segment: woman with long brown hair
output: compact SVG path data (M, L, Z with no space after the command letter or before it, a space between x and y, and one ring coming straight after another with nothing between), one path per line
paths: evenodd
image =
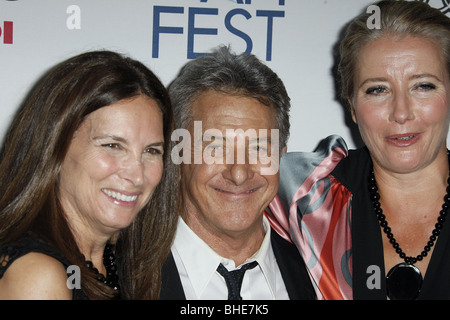
M166 90L157 77L140 62L109 51L96 51L78 55L59 64L48 73L33 91L15 118L7 134L0 165L0 299L105 299L114 298L137 299L157 299L160 291L160 270L169 252L177 220L178 170L170 160L171 141L170 136L173 129L172 108Z

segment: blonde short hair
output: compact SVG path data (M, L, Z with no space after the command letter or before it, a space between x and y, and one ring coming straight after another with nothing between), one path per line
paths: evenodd
M340 62L338 67L338 71L340 78L341 94L341 98L346 101L350 102L353 97L354 92L353 83L359 54L361 50L367 43L388 35L401 36L399 37L410 36L421 37L429 39L433 41L441 48L443 56L446 62L448 71L450 71L450 19L443 13L439 10L431 7L426 3L415 1L414 2L401 0L385 0L374 4L380 9L380 29L368 29L367 22L372 13L363 13L351 21L340 44Z

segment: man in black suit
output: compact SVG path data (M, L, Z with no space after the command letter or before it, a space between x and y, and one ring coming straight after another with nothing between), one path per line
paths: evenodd
M265 210L276 194L279 186L279 155L286 151L286 145L289 134L289 118L290 100L282 82L273 71L251 54L233 54L227 47L220 47L212 53L198 58L187 63L169 87L177 124L172 140L178 141L172 152L172 160L182 165L181 190L182 199L180 217L171 253L163 269L161 299L315 299L315 294L303 261L294 245L280 237L271 227L264 215Z

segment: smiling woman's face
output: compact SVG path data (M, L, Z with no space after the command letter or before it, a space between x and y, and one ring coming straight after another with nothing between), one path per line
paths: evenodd
M352 113L354 121L358 124L361 136L369 150L375 165L396 173L404 173L419 170L433 163L438 154L446 155L446 141L449 125L449 102L450 86L447 68L440 49L435 43L425 38L415 37L396 38L392 36L370 42L361 49L354 81L354 98L352 102Z
M110 234L128 226L137 214L149 200L162 175L163 165L162 153L164 140L162 115L156 102L148 97L143 95L134 98L120 101L114 104L99 109L89 114L75 134L63 163L59 179L60 200L71 226L83 232Z

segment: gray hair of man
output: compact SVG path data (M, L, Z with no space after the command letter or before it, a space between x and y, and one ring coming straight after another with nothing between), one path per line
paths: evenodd
M271 108L274 113L280 141L280 151L286 146L289 137L290 123L289 115L290 107L290 100L285 87L278 75L254 55L245 53L239 54L232 53L229 47L220 46L212 52L190 61L183 66L179 74L169 86L169 92L173 105L177 128L187 129L192 123L192 115L191 104L198 95L210 90L237 96L254 98L263 104Z

